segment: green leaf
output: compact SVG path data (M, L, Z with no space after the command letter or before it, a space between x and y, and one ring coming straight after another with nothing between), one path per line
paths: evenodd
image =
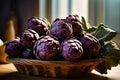
M101 63L96 67L96 71L100 72L102 74L107 74L107 70L109 70L113 67L118 65L120 60L120 50L116 44L117 43L111 42L113 41L108 41L108 43L107 41L103 47L103 51L101 53L105 60L105 61Z
M50 27L50 23L47 18L43 18L43 20L47 23L48 27L49 29Z
M92 26L91 28L90 26L88 30L85 31L92 34L94 34L97 28L96 26Z
M112 40L114 36L115 37L116 36L116 32L113 30L102 24L100 24L97 29L95 33L93 35L102 42L104 42Z
M83 27L85 32L93 34L96 30L98 28L95 26L88 26L86 23L86 21L84 17L82 15L82 21Z
M82 22L84 30L85 31L89 30L88 29L88 27L87 27L85 18L82 16Z

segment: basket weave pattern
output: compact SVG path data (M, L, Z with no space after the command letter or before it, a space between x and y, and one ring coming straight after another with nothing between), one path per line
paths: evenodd
M23 74L32 75L38 76L51 77L62 77L75 76L79 76L79 75L91 72L97 65L103 61L103 59L102 58L94 59L86 60L82 60L78 62L74 62L62 61L47 61L37 60L27 59L13 58L15 59L10 59L10 61L14 64L18 71L19 72Z

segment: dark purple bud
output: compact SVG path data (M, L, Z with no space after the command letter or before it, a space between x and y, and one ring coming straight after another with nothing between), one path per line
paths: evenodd
M33 47L35 43L39 37L38 33L33 30L29 29L25 30L22 34L20 38L20 41L22 45L28 48L33 48Z
M85 34L81 36L78 36L78 39L82 44L84 52L87 57L93 57L97 55L97 53L98 55L101 48L101 44L100 46L99 40L92 35L88 33Z
M56 37L61 40L63 40L68 37L71 37L72 35L73 30L72 32L72 26L68 23L64 20L66 19L61 19L57 18L56 20L52 22L50 29L50 35L52 35Z
M82 58L83 52L83 50L81 42L74 38L69 38L71 39L68 39L62 42L60 49L60 53L65 60L72 61L76 61Z
M70 15L66 17L66 21L72 25L73 31L74 36L75 35L82 34L83 32L83 26L81 21L80 20L79 16L77 15Z
M49 34L48 33L48 29L49 31L48 26L48 25L43 19L36 17L32 16L34 17L29 18L27 22L27 27L30 29L32 29L36 31L39 35L40 36Z
M33 50L31 49L25 49L22 53L21 57L23 58L30 59L35 59L35 55L33 54Z
M49 36L44 36L40 38L39 38L35 44L34 47L33 51L34 49L34 53L37 59L50 60L52 60L56 58L59 52L59 48L60 44L58 40L53 37Z
M5 51L8 55L8 56L13 57L20 57L22 50L23 52L23 47L20 42L20 39L18 38L16 39L15 39L11 41L10 41L6 44Z

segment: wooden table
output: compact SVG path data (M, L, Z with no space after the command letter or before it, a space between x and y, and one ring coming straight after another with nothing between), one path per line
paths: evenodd
M108 71L108 74L106 75L102 75L97 72L94 70L90 73L78 78L68 78L70 79L66 78L67 79L61 78L46 78L35 76L25 75L18 73L15 67L12 63L8 64L0 64L0 80L120 80L120 63L117 67L113 67L112 70Z

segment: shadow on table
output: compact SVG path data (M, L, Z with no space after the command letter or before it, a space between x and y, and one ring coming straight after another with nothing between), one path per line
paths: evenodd
M17 72L13 72L15 73L6 74L1 76L0 74L0 80L112 80L104 76L91 73L89 73L79 77L75 77L63 78L46 78L37 76L33 76L21 74Z

